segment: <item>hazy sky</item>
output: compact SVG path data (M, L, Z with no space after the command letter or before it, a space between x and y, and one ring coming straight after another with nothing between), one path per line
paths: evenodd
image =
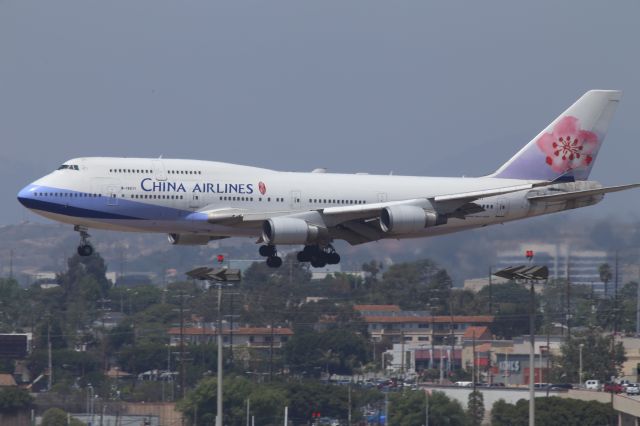
M69 158L83 156L156 156L218 160L286 170L308 170L325 166L331 171L434 175L481 175L493 171L585 91L594 88L624 90L623 98L591 177L608 184L640 181L638 130L640 107L640 1L513 2L401 1L170 1L148 0L104 1L54 1L0 0L0 190L0 223L13 223L28 216L14 198L19 189ZM640 192L612 195L591 212L602 215L612 213L638 216Z

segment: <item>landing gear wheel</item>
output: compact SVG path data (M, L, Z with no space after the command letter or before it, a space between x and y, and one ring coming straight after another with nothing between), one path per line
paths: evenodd
M327 264L326 256L322 253L322 254L313 257L310 262L311 266L315 268L321 268L326 266Z
M327 263L331 265L339 264L341 259L340 258L339 254L335 252L331 253L329 253L326 255Z
M271 245L261 245L259 248L259 254L264 257L274 257L276 253L276 249L275 246Z
M296 257L299 263L300 261L301 263L310 261L310 259L306 253L304 252L306 251L301 251L297 253Z
M94 250L92 246L88 244L83 244L78 246L77 251L80 256L85 257L92 255Z
M282 264L282 258L281 258L277 256L270 256L272 257L268 257L266 261L267 266L273 268L279 268Z

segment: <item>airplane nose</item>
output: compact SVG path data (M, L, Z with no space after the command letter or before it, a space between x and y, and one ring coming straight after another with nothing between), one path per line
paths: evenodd
M18 200L22 205L26 207L30 207L30 203L33 199L33 185L29 185L21 189L17 195Z

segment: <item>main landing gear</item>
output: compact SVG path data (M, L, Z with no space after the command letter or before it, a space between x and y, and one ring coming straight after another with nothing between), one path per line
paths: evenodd
M259 249L259 254L262 256L267 258L266 262L268 267L275 268L279 268L282 264L282 258L277 255L277 251L274 245L268 244L270 245L261 245Z
M89 240L90 235L87 233L88 229L77 224L74 228L75 231L80 233L81 240L77 250L78 255L85 257L93 254L94 250Z
M340 263L340 257L331 244L323 248L316 245L313 246L305 246L303 250L297 253L297 259L301 262L310 262L311 266L315 268L320 268L329 264L331 265Z
M325 247L321 247L317 245L306 245L303 250L297 253L297 260L300 262L310 262L311 266L315 268L320 268L328 265L338 264L340 261L340 257L331 244ZM266 262L268 267L277 268L282 265L282 258L277 255L277 248L273 245L269 244L260 246L259 251L260 255L267 258Z

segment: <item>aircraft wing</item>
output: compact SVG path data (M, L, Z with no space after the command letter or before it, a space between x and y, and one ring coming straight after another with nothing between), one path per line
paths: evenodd
M228 208L205 209L194 213L194 219L205 220L209 223L236 226L253 226L258 222L277 216L294 216L313 222L317 221L330 229L332 234L336 238L343 239L352 244L359 244L381 239L384 235L380 225L380 216L384 208L401 205L410 205L433 211L445 217L453 217L463 219L468 215L485 210L473 201L480 199L550 185L555 182L546 181L463 193L439 195L430 197L355 205L329 207L310 211L253 212L244 209Z
M607 193L616 192L640 187L640 183L633 184L622 185L605 187L594 189L575 191L552 194L532 195L528 197L528 200L533 201L566 201L594 195L603 195Z
M396 205L411 205L421 207L427 210L432 210L446 217L453 217L463 219L468 215L484 211L482 207L473 202L479 199L494 196L551 185L555 182L541 182L486 190L436 196L432 197L389 202L384 202L361 205L342 206L323 208L320 212L326 225L331 228L332 234L337 238L343 239L353 245L360 244L381 239L385 235L381 229L379 220L381 213L384 208Z

